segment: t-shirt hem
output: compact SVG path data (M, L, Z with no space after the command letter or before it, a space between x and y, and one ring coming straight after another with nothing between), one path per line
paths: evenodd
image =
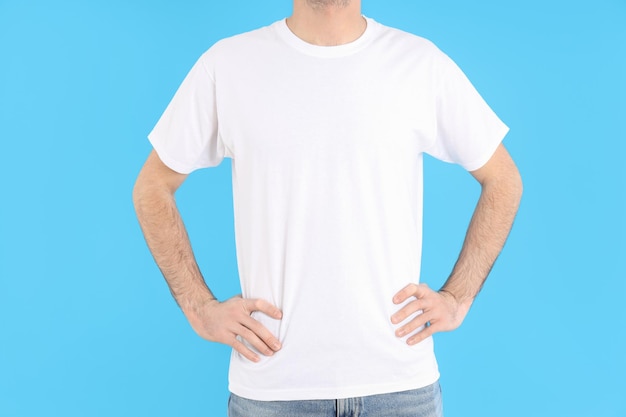
M406 391L425 387L438 381L440 376L439 371L413 380L392 383L346 387L318 388L309 387L300 389L263 390L263 389L245 387L230 383L229 386L229 391L240 397L258 401L286 401L319 400L352 398L383 394Z

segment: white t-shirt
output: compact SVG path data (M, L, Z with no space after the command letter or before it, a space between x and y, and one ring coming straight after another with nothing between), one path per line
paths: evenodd
M346 398L415 389L435 382L439 376L431 338L413 347L396 337L389 317L400 308L392 302L393 295L410 282L419 282L422 232L422 153L475 170L488 160L508 130L478 94L459 68L428 40L382 25L367 17L367 30L353 43L329 47L311 45L294 36L283 19L266 27L219 41L203 54L188 74L149 137L162 161L181 174L220 164L224 157L231 157L237 261L243 296L268 300L283 310L283 320L274 320L259 312L252 315L278 337L284 347L273 356L254 364L234 351L230 363L229 388L236 395L257 400L296 400Z

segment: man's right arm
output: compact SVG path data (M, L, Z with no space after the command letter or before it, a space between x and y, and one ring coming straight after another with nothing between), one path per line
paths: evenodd
M205 339L230 345L249 360L258 361L258 356L244 345L237 336L243 338L263 354L269 356L280 349L280 343L266 328L250 316L253 311L260 311L276 319L281 319L282 313L278 308L263 300L235 297L220 303L207 286L196 262L184 224L176 205L174 194L187 177L167 167L153 150L144 165L137 179L133 192L133 201L140 225L149 248L168 285L173 296L196 332Z

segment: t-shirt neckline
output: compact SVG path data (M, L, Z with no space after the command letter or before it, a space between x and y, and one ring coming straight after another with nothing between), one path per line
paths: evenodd
M321 58L333 58L347 56L357 52L369 44L377 30L378 25L373 19L363 16L366 21L366 28L360 37L349 43L333 46L322 46L309 43L303 40L294 34L288 26L285 18L278 21L273 25L278 36L284 41L292 47L305 54Z

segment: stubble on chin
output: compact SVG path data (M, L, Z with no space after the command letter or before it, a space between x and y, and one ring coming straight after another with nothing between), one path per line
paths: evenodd
M310 7L314 9L319 10L325 9L331 7L340 8L344 8L350 5L351 0L306 0L306 2Z

